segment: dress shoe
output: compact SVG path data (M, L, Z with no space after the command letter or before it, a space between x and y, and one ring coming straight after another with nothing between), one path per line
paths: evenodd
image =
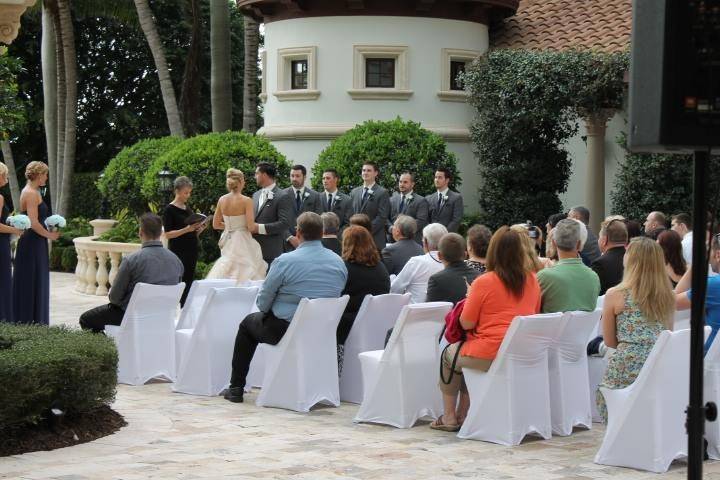
M241 387L229 387L225 392L223 396L227 400L234 403L242 403L243 399L244 389Z

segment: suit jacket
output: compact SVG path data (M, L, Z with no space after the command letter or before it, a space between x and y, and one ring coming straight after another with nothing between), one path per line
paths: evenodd
M600 295L604 295L608 289L617 285L622 281L624 271L623 260L625 253L625 247L615 247L606 251L606 253L592 263L591 267L599 277L600 281Z
M462 219L464 211L463 199L460 194L449 189L447 193L448 198L441 207L438 194L439 193L435 192L425 197L428 203L429 209L429 223L439 223L445 226L449 232L458 232Z
M369 194L365 202L362 201L364 190L363 186L357 187L352 190L350 194L352 202L353 214L358 213L364 213L370 218L372 225L372 234L378 249L382 250L386 245L385 229L390 213L389 194L387 190L376 183L372 189L373 193Z
M270 265L272 261L283 253L286 235L289 229L293 210L292 199L276 186L272 191L273 199L267 199L263 205L259 205L261 190L256 191L253 195L253 202L255 214L255 222L259 224L265 224L266 235L254 234L253 237L260 244L262 251L264 260Z
M587 240L582 251L580 253L581 257L586 265L591 266L594 262L600 258L601 254L598 243L598 239L597 235L592 232L588 227L587 231L588 235Z
M382 250L382 259L385 266L390 274L398 275L409 259L414 256L423 255L424 251L414 240L407 239L403 239L397 242L389 244Z
M400 214L408 215L415 219L417 224L417 232L415 237L415 241L422 245L422 230L429 222L428 204L425 198L413 192L411 200L406 200L403 211L400 211L401 193L395 192L390 199L390 216L388 224L388 233L391 233L391 228L397 217Z
M321 242L324 247L334 252L339 256L341 255L341 251L342 249L341 244L338 238L327 237L329 238L321 238Z
M331 211L337 215L339 219L339 235L348 226L350 217L353 213L352 206L352 201L350 196L338 190L333 200L332 208L328 211L327 204L327 197L325 192L318 192L319 202L319 209L318 213L320 214Z
M296 196L293 187L288 187L282 191L291 197L291 203L292 205L289 234L295 235L295 229L297 218L303 213L308 212L322 213L320 209L320 195L315 191L305 186L305 188L299 211L297 208L296 201Z
M478 271L470 267L463 261L448 265L442 270L429 277L426 302L440 301L451 302L455 304L466 296L467 288L465 282L471 284L479 274Z

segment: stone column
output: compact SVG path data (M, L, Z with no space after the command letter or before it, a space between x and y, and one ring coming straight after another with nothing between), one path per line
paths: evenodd
M588 152L587 163L587 170L585 180L585 205L590 210L591 216L590 229L597 234L601 223L605 217L605 138L607 122L614 115L614 110L603 110L585 115L585 123L587 135L587 148Z
M9 44L16 38L19 32L20 24L20 18L27 8L35 4L36 0L0 0L0 43Z

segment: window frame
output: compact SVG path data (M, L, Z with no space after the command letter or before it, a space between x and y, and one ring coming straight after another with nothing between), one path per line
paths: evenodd
M348 90L348 94L355 100L408 100L414 93L409 87L409 76L408 59L409 47L400 45L353 45L353 88ZM367 87L367 59L394 59L394 87Z
M279 101L310 100L315 100L319 97L321 93L317 88L317 46L309 46L307 47L284 48L277 50L277 90L272 93ZM292 67L294 61L301 61L303 60L307 62L307 88L299 89L292 89L294 73Z
M467 64L472 62L481 56L481 52L472 50L456 49L443 48L441 51L441 78L440 89L437 94L441 101L467 102L469 98L469 94L466 89L458 90L452 88L453 79L452 78L452 62L464 62L467 69Z

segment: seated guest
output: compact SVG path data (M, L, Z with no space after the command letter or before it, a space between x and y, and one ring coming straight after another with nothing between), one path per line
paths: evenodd
M597 236L589 229L590 217L590 212L585 206L575 206L568 213L568 217L582 222L586 228L587 232L587 240L583 242L583 248L581 251L581 257L586 265L591 265L593 261L597 260L601 254L598 244Z
M526 255L527 268L536 273L543 269L543 268L552 266L552 262L548 259L539 257L537 252L535 239L530 236L531 234L527 224L515 224L510 227L510 229L521 234L521 238L523 243L523 247Z
M342 249L342 257L348 272L348 276L342 295L349 295L349 302L341 318L337 331L337 342L339 346L344 345L362 303L366 295L379 295L389 293L390 285L389 275L375 247L373 238L367 230L359 226L350 226L343 232Z
M339 224L339 218L334 212L326 212L320 215L323 225L323 234L321 242L324 247L331 250L341 256L341 245L338 238Z
M443 266L437 252L439 241L447 233L447 228L441 224L433 223L423 228L423 249L426 253L422 255L410 258L404 267L391 284L390 293L396 293L403 294L407 292L411 293L411 303L419 303L424 302L427 294L427 284L431 275L441 270Z
M79 322L83 330L91 330L96 333L104 331L106 325L120 325L136 284L141 282L156 285L177 285L181 281L183 274L183 264L175 254L164 248L160 240L162 229L162 221L160 217L151 213L146 213L140 217L139 236L142 242L142 249L123 258L108 296L110 303L92 309L81 314Z
M481 274L485 272L486 257L489 244L492 235L492 231L484 225L475 225L467 231L467 254L468 258L465 261L466 264L477 271Z
M608 289L615 286L621 282L624 268L623 261L628 240L628 232L625 222L621 219L609 217L602 223L598 243L602 253L601 257L592 263L591 267L599 277L600 281L600 295L604 295Z
M640 236L642 236L642 226L639 221L631 220L626 220L625 223L627 228L628 236L628 242L633 238Z
M550 215L546 224L546 238L549 240L552 236L552 231L556 226L559 221L567 218L567 214L563 213L559 213ZM545 257L555 262L558 260L557 252L552 248L552 242L547 241L545 245Z
M365 214L361 213L357 213L352 215L349 219L349 225L356 225L361 226L365 228L372 232L372 224L369 216Z
M661 212L657 211L652 211L647 217L644 223L644 234L653 240L657 240L659 234L666 230L667 224L667 220L665 215Z
M289 326L299 303L302 298L338 298L346 284L347 270L342 259L331 251L323 247L321 241L323 228L320 216L313 212L304 212L297 219L297 236L299 244L296 250L281 255L272 264L256 301L259 312L248 314L240 325L235 341L232 363L232 372L230 386L223 397L232 402L242 402L245 383L250 364L259 343L275 345L281 340Z
M580 235L581 227L579 222L570 219L560 220L555 228L550 242L558 253L559 261L554 267L542 270L536 275L542 291L542 313L577 311L591 311L595 310L600 289L600 282L597 274L583 263L580 257L581 243Z
M454 233L448 233L441 238L438 248L438 256L444 265L444 269L430 276L428 283L426 302L443 301L455 304L465 297L468 287L480 273L469 266L464 262L466 250L466 243L461 235Z
M665 230L659 234L657 241L663 251L665 260L665 268L673 288L677 285L679 281L686 272L687 266L683 254L683 250L682 239L678 233L672 230Z
M682 240L682 244L683 256L687 264L692 264L692 244L693 242L692 219L690 215L686 213L678 213L671 218L671 229L677 232L680 236Z
M720 239L717 235L713 235L711 239L711 244L709 258L709 265L712 271L715 275L707 277L707 290L705 300L705 313L706 317L705 324L711 327L711 333L705 344L705 352L709 349L720 328L720 276L716 274L720 272ZM676 306L677 310L685 310L690 309L692 296L691 283L692 275L691 268L688 268L683 277L675 288L676 298Z
M389 273L395 275L399 274L409 259L414 256L423 255L423 248L414 240L416 233L416 220L410 216L401 214L397 216L391 231L395 243L389 243L382 251L382 260Z
M462 372L462 368L471 368L487 372L496 356L499 348L512 321L517 316L533 315L539 312L541 303L540 288L534 272L528 270L527 259L522 234L503 226L495 232L490 243L487 256L487 272L476 279L470 287L467 299L460 317L460 324L467 332L467 341L450 344L443 352L441 362L441 380L439 384L443 396L444 414L431 424L431 428L446 431L458 431L466 416L470 401ZM456 367L452 371L453 361Z
M674 296L664 268L664 260L661 247L649 238L637 237L630 242L627 251L623 281L618 285L609 289L605 296L601 321L604 341L608 348L616 348L616 352L610 357L607 370L599 386L614 389L620 389L628 386L634 382L661 332L672 327L675 304ZM607 411L604 398L598 388L596 395L598 410L607 423Z

